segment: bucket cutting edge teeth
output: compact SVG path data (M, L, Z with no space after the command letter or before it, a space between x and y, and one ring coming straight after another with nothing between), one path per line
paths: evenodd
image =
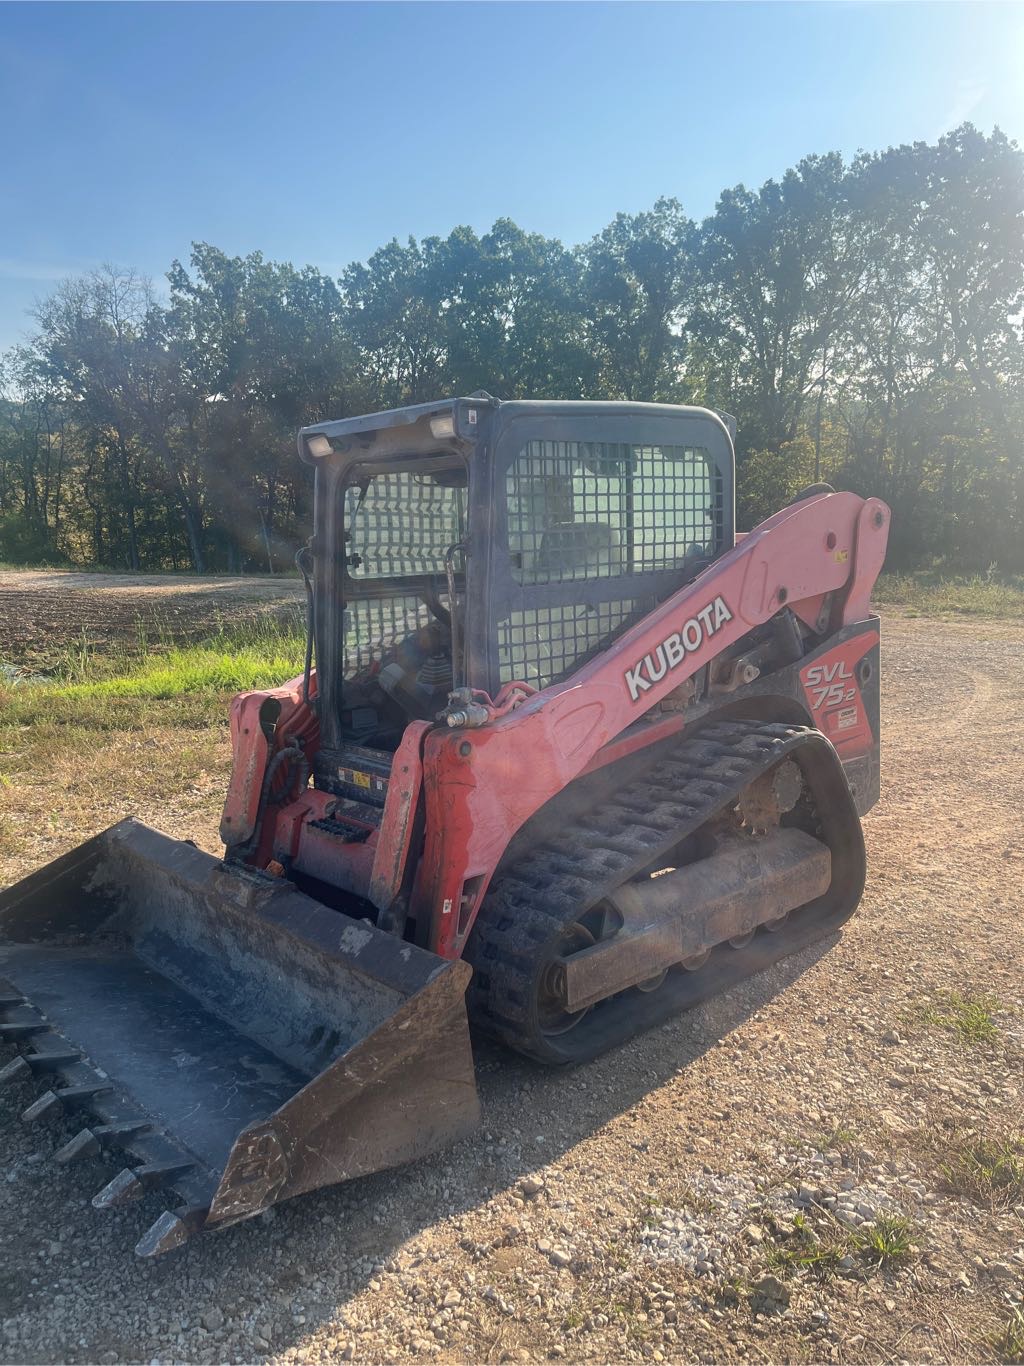
M72 1123L47 1146L57 1169L103 1159L87 1195L98 1210L126 1207L150 1190L159 1201L145 1222L166 1211L140 1242L139 1255L156 1256L205 1228L237 1223L284 1199L418 1159L475 1128L479 1118L464 997L471 970L327 907L290 884L229 867L193 846L126 820L6 889L0 889L0 1021L24 1035L0 1062L0 1084L26 1088L15 1109L31 1122L69 1114Z
M18 1055L6 1064L0 1071L0 1087L14 1082L21 1078L31 1075L31 1068L23 1055Z
M57 1049L47 1051L19 1054L10 1060L0 1071L0 1087L35 1074L45 1074L52 1071L57 1071L81 1062L81 1053Z
M63 1049L26 1054L22 1054L15 1062L21 1060L34 1073L45 1073L49 1071L58 1071L62 1068L71 1066L82 1061L80 1052Z
M22 1038L30 1038L37 1035L50 1032L47 1024L39 1019L31 1021L16 1021L0 1022L0 1038L15 1041Z
M53 1090L47 1090L28 1106L23 1112L21 1116L22 1121L28 1123L44 1119L61 1111L62 1107L57 1093Z
M147 1122L140 1120L128 1122L95 1125L81 1129L65 1144L53 1154L54 1161L61 1165L66 1165L74 1161L100 1156L105 1148L127 1142L149 1131L151 1127Z
M92 1129L84 1128L79 1131L65 1144L53 1154L53 1160L60 1165L66 1165L74 1161L99 1156L102 1150L101 1142Z
M160 1216L138 1242L135 1248L136 1255L143 1257L155 1257L180 1247L204 1227L208 1212L207 1207L193 1207L175 1213L169 1210Z
M91 1202L94 1208L101 1210L115 1208L141 1198L145 1189L142 1183L131 1168L124 1168L94 1196Z
M169 1185L192 1169L194 1164L188 1161L147 1164L133 1169L129 1167L122 1169L92 1200L93 1207L100 1210L114 1208L141 1198L147 1191L161 1185Z
M85 1105L96 1096L112 1092L112 1087L98 1083L88 1085L68 1086L46 1091L24 1111L21 1117L24 1122L33 1122L62 1112L66 1106L70 1108Z

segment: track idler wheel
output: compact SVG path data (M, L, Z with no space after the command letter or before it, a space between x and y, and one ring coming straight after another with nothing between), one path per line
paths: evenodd
M583 923L576 922L559 935L550 957L542 966L536 990L536 1007L538 1022L545 1036L557 1037L576 1027L586 1018L589 1007L573 1012L566 1009L563 959L597 942L592 934Z

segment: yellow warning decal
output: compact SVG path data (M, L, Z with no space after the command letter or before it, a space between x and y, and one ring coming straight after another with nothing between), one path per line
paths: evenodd
M374 791L378 793L387 793L388 784L385 778L372 774L344 767L339 769L338 776L341 781L368 791Z

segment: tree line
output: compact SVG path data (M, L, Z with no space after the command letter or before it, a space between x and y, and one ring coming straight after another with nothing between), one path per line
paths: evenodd
M278 571L309 532L311 482L294 454L294 431L306 423L485 388L500 397L623 399L699 403L737 417L740 525L748 526L817 479L883 497L894 507L892 562L1024 572L1024 159L1012 140L965 125L940 139L856 156L809 156L778 180L723 191L712 215L698 224L668 197L642 213L621 213L588 243L572 248L501 219L483 236L461 226L446 236L389 243L335 279L317 270L194 244L188 266L174 261L162 295L135 271L109 267L64 282L38 306L31 340L0 357L0 561L88 563L133 570Z

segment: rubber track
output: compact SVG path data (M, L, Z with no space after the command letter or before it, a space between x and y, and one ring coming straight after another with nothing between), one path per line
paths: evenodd
M612 801L591 810L585 818L565 827L558 842L535 846L499 877L488 893L477 917L466 955L475 968L467 999L473 1021L518 1051L540 1057L528 1014L537 949L602 899L729 805L744 787L771 766L803 736L821 734L805 726L736 719L712 723L691 739L686 739L639 778L622 789Z

